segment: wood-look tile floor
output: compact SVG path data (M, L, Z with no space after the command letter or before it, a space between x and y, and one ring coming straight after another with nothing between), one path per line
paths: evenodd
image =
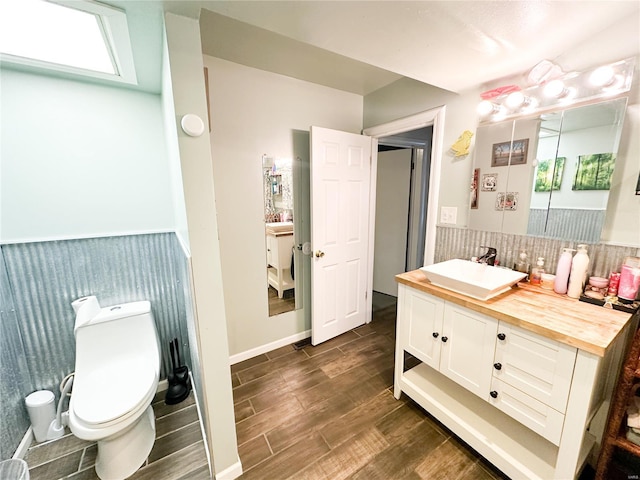
M164 392L160 392L152 404L156 418L156 442L145 464L129 480L201 480L210 479L209 469L193 394L180 404L169 406L164 404ZM24 459L29 466L30 480L99 480L94 470L97 448L95 442L82 441L68 432L63 438L34 445L29 450Z
M374 305L374 318L372 323L355 329L316 347L307 346L300 350L287 346L232 366L237 433L240 456L244 469L243 479L277 480L294 479L370 479L489 480L506 478L404 395L398 402L392 395L395 334L395 297L378 296Z
M282 299L279 298L277 290L270 285L268 288L268 300L269 316L272 316L291 311L295 309L295 289L284 290Z

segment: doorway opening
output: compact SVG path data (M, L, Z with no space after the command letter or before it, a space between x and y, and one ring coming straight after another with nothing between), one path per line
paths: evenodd
M373 279L373 291L397 297L397 286L394 278L396 274L418 268L424 264L429 185L431 166L431 148L433 133L433 126L427 126L418 129L378 138L377 176L376 185L376 204Z

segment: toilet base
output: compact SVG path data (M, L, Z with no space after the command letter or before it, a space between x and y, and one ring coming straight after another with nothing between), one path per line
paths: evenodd
M155 419L153 410L150 405L141 416L139 420L117 436L97 441L98 452L95 467L96 473L101 480L123 480L135 473L144 463L150 453L155 441Z

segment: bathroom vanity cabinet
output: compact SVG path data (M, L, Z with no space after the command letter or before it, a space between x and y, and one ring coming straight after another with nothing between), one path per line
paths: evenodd
M277 230L273 228L267 228L266 233L268 283L278 291L278 297L283 298L284 291L295 287L294 282L292 278L290 269L291 267L292 251L294 244L293 226L288 230Z
M582 303L528 286L518 287L487 301L478 300L437 287L429 283L421 272L417 270L396 276L399 286L394 394L397 399L404 392L512 479L570 479L577 476L602 433L615 378L628 336L630 315ZM405 351L422 362L405 372Z

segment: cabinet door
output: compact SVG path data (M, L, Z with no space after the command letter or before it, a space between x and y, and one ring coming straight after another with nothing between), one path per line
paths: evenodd
M498 323L495 319L446 302L444 310L444 321L441 342L442 346L440 366L440 372L477 395L486 399L490 388L492 373L492 367Z
M267 265L277 267L277 241L275 235L266 235L267 253Z
M497 342L496 347L495 365L493 375L501 380L560 412L565 412L572 379L577 349L508 324L500 322L499 333L503 334Z
M437 370L439 363L442 329L442 324L444 304L444 300L415 290L410 288L406 288L404 298L405 325L403 329L404 341L404 349L426 364Z

